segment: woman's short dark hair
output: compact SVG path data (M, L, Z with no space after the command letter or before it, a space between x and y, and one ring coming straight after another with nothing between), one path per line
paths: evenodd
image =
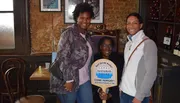
M75 22L77 22L77 18L78 18L80 13L89 12L92 19L93 18L94 18L93 6L92 6L89 4L85 2L83 3L81 3L77 4L73 12L73 18Z
M143 22L143 20L139 13L133 12L134 13L130 13L127 17L126 20L127 22L127 20L130 16L134 16L138 18L136 19L138 19L140 24L144 23Z
M104 42L106 40L110 40L112 48L113 48L115 44L113 38L111 37L105 36L101 38L98 43L98 49L100 52L100 47Z

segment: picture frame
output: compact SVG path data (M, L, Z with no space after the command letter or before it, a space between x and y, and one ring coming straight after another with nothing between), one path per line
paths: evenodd
M65 0L65 7L64 20L65 18L64 22L65 24L74 23L76 22L73 20L73 15L72 11L73 12L76 5L83 2L86 2L92 5L94 10L95 18L91 20L91 23L95 24L98 23L96 24L100 24L104 23L104 0Z
M62 6L62 4L61 0L40 0L40 11L46 11L51 12L55 11L53 12L58 11L62 11L61 4Z

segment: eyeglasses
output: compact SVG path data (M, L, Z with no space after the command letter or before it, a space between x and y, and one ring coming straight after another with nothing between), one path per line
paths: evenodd
M111 50L112 46L113 45L106 44L102 44L102 47L106 48L110 48Z

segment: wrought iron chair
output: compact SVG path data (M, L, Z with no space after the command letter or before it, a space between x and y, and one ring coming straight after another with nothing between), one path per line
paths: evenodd
M25 91L24 78L24 74L26 65L24 61L25 60L23 60L19 58L9 58L5 60L1 63L1 66L0 71L4 79L4 81L6 85L6 88L3 88L1 91L1 103L5 102L4 101L4 99L8 100L10 100L5 98L9 97L8 89L7 88L7 84L6 84L7 82L5 79L5 72L11 68L12 68L12 67L17 69L19 74L20 75L16 75L21 79L19 80L18 78L19 82L18 80L19 83L17 83L13 82L12 85L14 85L12 89L13 93L14 91L13 95L15 95L19 97L22 95L26 95L25 94L26 89Z

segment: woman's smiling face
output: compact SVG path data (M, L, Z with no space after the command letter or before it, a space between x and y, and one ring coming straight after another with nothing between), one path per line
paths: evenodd
M89 12L82 12L84 13L80 13L77 19L77 24L83 29L87 29L90 25L91 20L91 16Z
M112 44L110 40L106 39L105 39L103 43L103 44L100 45L100 48L103 58L109 58L110 55L112 51Z
M137 17L135 16L129 16L127 19L126 28L128 32L130 35L134 35L142 28L143 24L141 22L141 25Z

